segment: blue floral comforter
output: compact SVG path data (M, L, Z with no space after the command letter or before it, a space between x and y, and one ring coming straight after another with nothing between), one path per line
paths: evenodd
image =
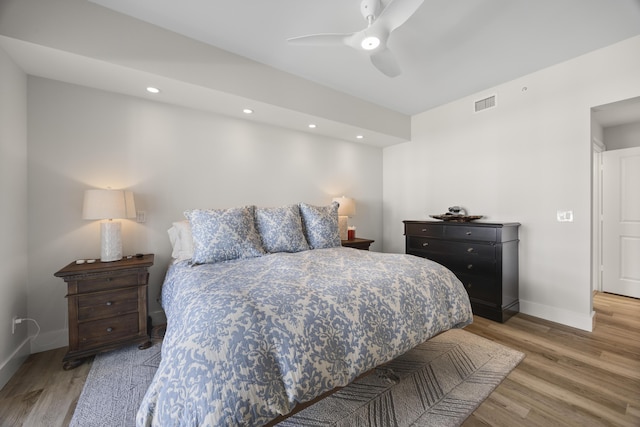
M291 253L277 253L255 258L194 266L181 262L170 267L163 286L162 303L167 315L168 325L162 348L162 361L137 414L137 426L258 426L292 410L297 403L308 401L333 388L346 385L361 374L396 357L444 330L469 324L473 318L467 294L461 283L449 270L429 260L402 254L386 254L339 247Z

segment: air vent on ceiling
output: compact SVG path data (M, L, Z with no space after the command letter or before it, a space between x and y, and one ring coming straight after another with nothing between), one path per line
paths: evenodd
M475 112L479 112L496 106L496 96L495 95L476 101L474 106L474 110Z

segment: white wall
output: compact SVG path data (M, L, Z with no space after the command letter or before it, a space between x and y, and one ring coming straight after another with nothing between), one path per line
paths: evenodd
M640 36L622 42L415 116L412 123L412 141L385 149L383 170L384 178L384 251L389 252L404 252L403 219L428 219L429 214L442 214L452 205L464 206L471 214L485 215L487 221L520 221L520 304L522 312L590 331L592 322L591 293L591 138L590 107L638 96L640 87ZM473 114L474 101L492 94L497 94L497 108ZM575 221L570 223L556 222L556 210L573 210Z
M34 345L33 352L66 345L67 314L64 282L52 275L59 269L77 258L99 258L99 223L81 220L83 190L95 187L127 188L134 191L137 209L147 211L147 223L139 224L129 220L122 221L124 253L151 252L156 254L155 266L150 271L150 311L158 320L160 307L155 300L170 256L170 246L166 231L173 221L183 219L182 211L192 208L223 208L249 204L272 206L303 201L318 204L328 204L333 196L347 195L356 199L358 215L349 221L357 226L359 236L375 239L373 250L381 250L382 218L382 153L381 149L253 123L175 106L29 76L28 85L29 175L29 258L31 262L29 281L29 313L43 325L42 338Z
M603 135L603 140L608 150L622 149L636 147L640 146L640 122L632 123L604 128Z
M27 109L26 105L27 77L1 48L0 50L0 118L0 201L0 220L3 243L0 248L0 389L7 382L29 353L27 334L28 324L18 325L15 335L11 331L11 323L14 316L27 317L27 122Z

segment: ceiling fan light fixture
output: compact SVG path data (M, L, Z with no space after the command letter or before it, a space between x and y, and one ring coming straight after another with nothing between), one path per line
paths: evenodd
M381 42L379 38L375 36L368 36L363 39L361 43L362 48L366 50L373 50L377 48L380 44L380 42Z

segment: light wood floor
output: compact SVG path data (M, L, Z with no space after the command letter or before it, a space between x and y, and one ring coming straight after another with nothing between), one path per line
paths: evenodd
M464 426L616 426L640 426L640 300L599 293L594 297L594 308L597 313L595 331L589 333L521 314L516 315L503 325L478 317L466 330L524 352L526 357L481 406L465 421ZM67 350L63 348L32 355L10 382L0 392L0 426L50 427L67 426L90 368L90 362L70 371L62 371L61 359Z

